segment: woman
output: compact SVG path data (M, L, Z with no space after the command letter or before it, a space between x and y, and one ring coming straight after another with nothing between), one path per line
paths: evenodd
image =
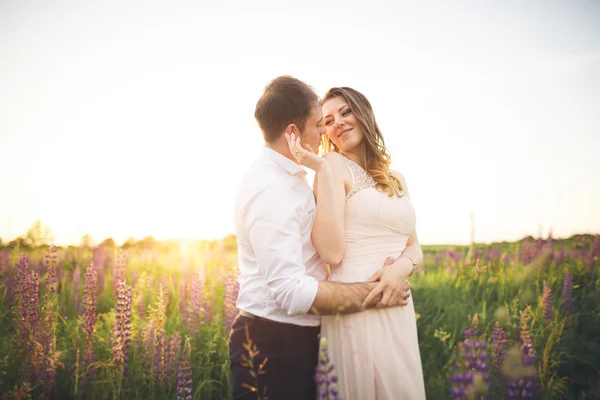
M352 88L331 88L322 100L323 120L327 135L323 139L324 156L332 172L330 179L315 177L314 189L317 200L317 211L312 232L313 244L325 262L331 265L330 280L341 282L358 282L383 280L386 272L380 269L382 262L391 255L405 269L400 269L407 276L413 272L416 264L422 261L422 255L415 228L415 215L403 175L389 169L391 161L375 119L371 105L364 95ZM338 378L338 390L341 398L347 400L380 399L425 399L425 394L413 301L409 298L407 306L386 308L375 307L359 313L322 317L321 336L327 338L329 354ZM312 152L299 148L299 139L290 138L290 147L300 163L308 166L315 165ZM384 292L379 306L393 303L392 298L401 294Z

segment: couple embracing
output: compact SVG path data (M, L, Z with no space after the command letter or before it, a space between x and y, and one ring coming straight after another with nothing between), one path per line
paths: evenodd
M282 75L269 83L257 103L255 117L264 136L265 146L242 180L235 204L235 225L238 244L239 290L237 306L240 311L233 324L229 340L229 351L234 399L256 399L255 382L243 360L247 331L260 353L254 361L256 366L266 358L264 373L258 376L258 389L270 399L315 399L320 389L314 379L321 337L327 338L327 350L336 372L339 397L346 400L426 399L417 335L416 319L408 278L423 259L415 228L415 214L404 178L398 171L389 170L391 160L367 97L349 87L331 88L321 101L311 87L292 77ZM305 167L316 172L312 191L306 180ZM323 156L317 154L321 145Z

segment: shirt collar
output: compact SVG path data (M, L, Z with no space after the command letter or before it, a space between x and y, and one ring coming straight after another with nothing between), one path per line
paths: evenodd
M303 177L307 175L307 171L303 167L276 151L266 146L265 145L262 152L263 156L269 159L282 166L290 175L294 175L298 176Z

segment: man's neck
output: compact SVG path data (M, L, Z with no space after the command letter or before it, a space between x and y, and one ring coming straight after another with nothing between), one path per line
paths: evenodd
M296 158L292 156L292 155L289 149L287 142L282 143L281 141L278 141L274 143L265 143L265 147L267 147L276 152L284 156L292 161L297 164L298 164L298 162Z

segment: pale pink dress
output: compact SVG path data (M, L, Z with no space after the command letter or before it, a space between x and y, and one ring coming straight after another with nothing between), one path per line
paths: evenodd
M408 306L383 309L373 309L353 314L322 317L321 336L327 338L327 349L338 378L337 389L342 400L386 400L425 399L424 383L417 334L416 318L411 295ZM345 158L353 178L353 186L346 200L345 222L346 248L342 262L333 268L329 280L341 282L364 282L381 267L388 256L397 257L402 253L409 237L415 230L416 217L410 199L405 196L391 198L386 194L376 190L374 181L361 167Z

